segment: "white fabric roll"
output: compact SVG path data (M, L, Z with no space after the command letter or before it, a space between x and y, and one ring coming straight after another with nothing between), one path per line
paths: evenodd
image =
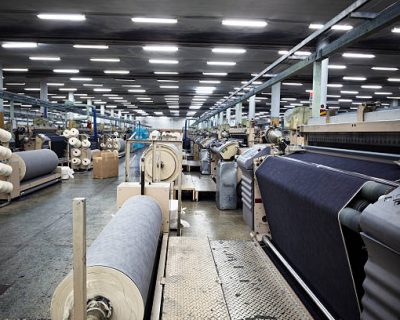
M7 181L1 181L0 179L0 193L11 193L13 190L13 184Z
M10 175L11 175L12 171L12 167L10 165L2 163L0 163L0 175L2 176L6 176L6 177Z
M107 143L112 143L113 142L113 138L107 138Z
M75 137L71 137L70 139L69 137L69 141L68 139L70 145L76 148L80 148L81 146L82 145L80 140L79 139Z
M85 148L89 148L91 146L91 142L89 140L85 139L86 140L82 140L82 147Z
M0 128L0 141L4 143L9 142L12 136L11 133L5 130Z
M114 143L113 147L114 145L114 149L120 150L119 149L119 144L118 143Z
M75 128L71 128L73 129L70 129L70 136L74 137L78 137L79 135L79 130Z
M2 146L0 146L0 160L7 160L11 157L12 153L10 149Z
M80 165L81 163L81 159L77 158L72 158L72 164L75 165Z
M119 156L119 154L118 150L113 150L112 152L117 156Z
M119 134L118 132L114 132L113 134L116 138L117 136L118 138Z
M113 149L113 145L114 144L110 143L108 144L107 145L108 150L109 149Z
M72 155L75 157L79 157L81 154L82 153L80 149L75 148L73 149L72 150Z
M66 138L70 138L71 137L71 133L69 129L65 129L63 132L63 136Z
M85 159L82 159L82 165L85 166L89 166L91 162L91 160L87 158L83 158Z
M104 143L100 143L100 146L103 150L106 146L106 144Z

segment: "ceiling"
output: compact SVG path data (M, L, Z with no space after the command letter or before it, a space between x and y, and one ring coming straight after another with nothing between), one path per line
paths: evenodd
M64 84L61 86L49 86L50 100L62 103L69 93L64 88L74 88L75 100L85 102L83 95L92 97L96 104L107 103L106 107L134 114L143 109L145 114L159 116L198 116L213 107L215 103L251 78L251 74L260 71L280 57L278 50L288 50L314 31L309 28L310 23L324 23L350 5L352 1L300 0L193 1L181 0L113 0L58 1L44 0L33 1L24 0L0 1L0 42L13 41L31 41L39 43L36 48L7 49L0 47L0 63L3 68L28 68L28 72L4 72L4 86L9 91L39 97L39 92L25 90L40 88L40 82ZM399 67L400 33L390 32L395 24L365 39L330 58L330 64L345 65L346 69L329 69L329 83L343 84L341 88L328 87L328 105L348 110L369 96L389 105L400 94L398 82L388 82L388 77L400 78L400 71L374 71L371 66ZM299 82L301 86L282 86L282 111L288 106L306 101L310 98L306 90L311 89L312 69L307 67L286 82ZM221 24L222 20L227 18L264 20L269 24L263 28L230 27ZM77 13L86 15L86 21L61 21L41 20L36 17L40 13ZM159 17L174 18L179 21L175 24L143 24L131 22L131 17ZM381 0L368 3L359 11L377 13L396 1ZM179 48L176 52L149 52L142 48L147 45L172 45ZM257 99L257 112L269 112L269 95L267 91ZM351 59L342 57L342 52L358 52L375 54L374 59ZM245 48L245 54L220 54L212 52L212 48ZM214 86L215 90L205 98L199 97L195 88L200 86ZM74 44L96 44L109 46L106 50L73 48ZM323 36L327 42L337 38L347 31L330 31ZM209 66L206 61L231 61L237 63L232 66ZM31 61L30 56L60 57L60 61ZM149 59L166 59L180 61L171 65L149 63ZM278 73L299 60L289 59L271 72ZM79 74L55 74L52 69L79 69ZM364 76L368 80L360 82L343 80L343 76ZM340 23L355 26L366 20L349 18ZM121 75L105 74L103 70L127 70L129 74ZM116 58L120 62L92 62L91 58ZM206 76L202 72L226 72L227 76ZM360 85L381 85L381 89L364 89ZM157 71L173 71L179 74L155 75ZM91 81L72 81L72 77L91 78ZM94 92L95 88L111 88L111 92ZM217 80L221 83L200 83L199 80ZM302 50L313 51L314 42ZM339 91L358 91L358 94L344 94ZM103 94L119 95L117 100ZM391 94L375 95L375 92L390 92ZM98 87L88 86L92 84L103 85ZM139 89L145 92L128 92Z

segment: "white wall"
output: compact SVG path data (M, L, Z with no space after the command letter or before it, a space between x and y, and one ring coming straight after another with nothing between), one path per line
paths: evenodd
M154 129L181 129L184 127L185 123L185 118L171 117L151 117L147 116L149 117L136 117L137 120L141 121L142 124L145 124L150 126Z

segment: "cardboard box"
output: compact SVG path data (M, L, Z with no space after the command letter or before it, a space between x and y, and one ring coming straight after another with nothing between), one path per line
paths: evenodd
M144 195L149 196L156 200L160 207L162 211L163 215L163 232L168 232L169 228L169 209L170 187L170 183L161 182L159 183L145 183L145 191ZM136 195L140 195L141 189L139 182L122 182L117 188L117 205L119 209L127 199Z
M97 179L101 179L113 177L118 177L119 173L119 161L118 156L111 152L102 152L96 155L93 159L93 178Z

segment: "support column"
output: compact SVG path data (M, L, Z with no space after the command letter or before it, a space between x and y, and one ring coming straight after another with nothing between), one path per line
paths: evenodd
M111 117L114 117L114 109L111 109L110 114Z
M231 108L228 108L226 111L226 117L228 125L230 125L231 115Z
M279 126L279 120L281 93L281 83L279 82L271 86L271 125L274 126Z
M40 99L46 101L48 101L48 87L46 81L41 81L40 84ZM47 107L42 107L41 105L40 110L40 111L43 117L46 118L47 118Z
M12 99L10 102L9 112L10 110L10 121L12 129L16 129L17 125L16 127L15 113L14 110L15 110L14 106L14 102Z
M101 106L100 104L100 113L102 116L105 115L105 107L103 103Z
M0 99L0 128L4 128L4 100L2 99ZM3 90L4 85L3 77L3 73L2 66L0 63L0 89Z
M222 112L220 112L219 117L219 125L223 125L224 121L224 113Z
M250 120L254 120L255 118L255 100L256 96L254 94L253 97L252 95L248 101L249 101L249 106L248 119Z
M75 98L73 93L74 92L70 91L68 93L68 101L73 103L75 102Z
M242 104L241 102L237 104L236 103L235 116L235 125L237 126L241 123L242 119Z
M327 87L328 77L328 65L329 59L324 59L326 60L314 62L313 67L313 88L312 111L312 117L320 117L320 111L321 105L326 106Z

